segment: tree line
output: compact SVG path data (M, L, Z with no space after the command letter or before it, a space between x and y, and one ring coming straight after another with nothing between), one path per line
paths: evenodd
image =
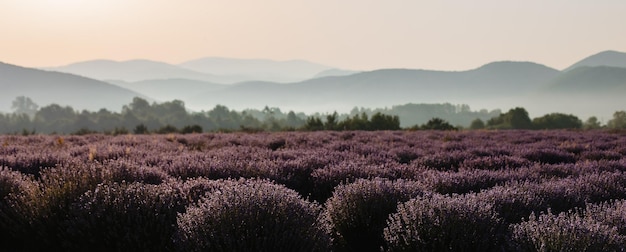
M480 119L475 119L470 125L469 129L532 129L536 130L553 129L599 129L603 128L612 129L626 129L626 111L617 111L613 114L613 118L605 125L601 124L597 117L594 116L590 117L584 122L574 115L561 113L552 113L539 117L531 119L525 109L520 107L517 107L490 119L485 122Z
M531 119L528 113L524 108L516 107L505 113L501 113L485 121L479 118L474 119L467 129L474 130L484 129L495 130L517 129L534 130L567 129L584 129L588 130L595 129L626 129L626 111L616 111L611 119L606 125L602 125L595 116L590 117L584 122L575 115L560 113L552 113ZM365 112L358 116L350 117L339 123L335 123L337 114L328 115L325 123L318 117L309 117L304 128L310 130L393 130L400 129L398 116L391 116L385 115L380 112L376 112L369 123ZM454 126L448 121L438 117L434 117L423 124L416 124L405 129L414 130L460 130L465 128L461 126Z
M309 116L291 111L285 113L278 108L266 107L262 110L248 109L240 112L228 109L225 105L217 105L210 111L188 112L183 101L177 100L160 103L150 103L144 99L136 97L119 112L102 109L95 111L78 111L69 106L54 104L40 107L28 97L19 96L12 103L13 113L0 114L0 134L76 134L99 133L111 134L184 133L193 133L223 131L278 131L301 130L305 131L326 130L398 130L402 129L419 130L497 129L596 129L601 128L626 129L626 111L615 111L614 118L602 126L596 117L592 117L583 123L577 116L558 113L549 114L531 120L524 108L514 108L503 114L498 110L490 111L482 110L477 112L471 111L467 105L435 104L410 104L395 106L390 109L362 109L354 108L349 114L314 114ZM401 117L413 122L418 118L423 121L425 116L431 119L422 124L417 123L407 126L400 121ZM457 122L470 120L468 128Z

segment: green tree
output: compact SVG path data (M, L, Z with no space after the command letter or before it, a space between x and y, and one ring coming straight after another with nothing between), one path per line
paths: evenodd
M316 131L320 130L324 130L324 125L320 118L318 117L308 117L305 124L303 127L305 130Z
M174 126L170 125L165 125L157 130L156 133L161 134L167 134L174 133L178 133L178 129Z
M290 128L295 128L293 129L300 127L306 123L302 119L298 117L294 111L289 111L286 118L286 126Z
M27 114L18 114L14 113L8 114L4 114L0 113L0 133L17 133L21 131L24 132L34 132L34 126L31 120Z
M500 114L500 115L489 119L488 121L487 119L486 127L491 129L506 128L511 127L506 125L505 126L504 118L504 114Z
M148 134L149 132L148 128L143 124L140 124L136 126L133 131L134 134Z
M147 100L138 97L134 97L132 102L128 105L123 107L123 112L131 112L136 116L140 118L144 118L150 114L151 112L151 106Z
M43 107L36 113L35 117L35 121L38 131L43 131L46 133L50 133L54 132L59 133L68 133L73 132L78 130L75 124L77 116L73 108L69 106L63 107L57 104L53 104Z
M577 117L573 115L569 114L555 113L551 113L538 118L534 118L532 122L535 129L578 129L582 128L582 121Z
M127 125L128 128L132 128L139 123L138 121L133 124L126 124L130 122L121 119L119 114L109 111L105 109L100 109L99 111L91 113L91 118L94 123L93 129L97 131L105 131L113 129L122 125Z
M173 101L161 103L162 104L153 104L150 111L153 116L157 117L161 124L170 125L176 127L182 127L189 124L188 120L189 116L185 108L184 102L179 100L173 100Z
M613 115L613 119L609 120L607 124L607 127L613 129L626 129L626 111L616 111Z
M502 129L530 129L533 127L531 119L529 117L528 113L525 109L520 107L515 108L511 109L505 114L501 114L497 117L492 118L486 122L488 128Z
M457 129L446 121L440 118L433 118L430 120L425 124L420 127L421 129L426 130L457 130Z
M203 130L201 126L196 124L197 125L188 125L182 128L180 131L183 134L202 133L203 131Z
M336 130L337 128L338 118L338 114L336 111L332 114L330 114L326 116L326 121L324 125L324 128L327 130Z
M386 115L383 114L379 112L378 112L373 115L372 115L370 123L370 129L373 130L399 130L400 128L400 121L398 116Z
M532 122L529 116L527 111L523 108L519 107L517 107L508 111L505 119L511 126L514 129L531 129L532 127Z
M370 122L366 113L362 112L360 115L356 115L352 118L348 117L338 125L340 129L349 130L369 130L370 128Z
M31 98L23 96L19 96L15 98L15 99L12 103L12 108L15 114L24 114L28 115L31 119L34 118L35 115L39 106L31 100Z
M584 129L589 130L594 129L598 129L602 127L597 117L593 116L590 116L585 122L583 126Z
M474 130L481 129L485 128L485 123L479 118L477 118L471 122L470 129Z
M216 105L213 110L208 112L208 116L214 123L218 129L228 129L230 130L240 128L241 124L237 123L242 118L238 118L238 113L232 113L226 106L220 105Z

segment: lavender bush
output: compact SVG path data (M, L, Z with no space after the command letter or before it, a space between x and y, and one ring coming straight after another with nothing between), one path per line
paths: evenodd
M398 212L389 216L388 225L384 230L384 239L387 247L386 251L501 251L505 246L505 227L495 212L491 209L491 205L481 201L474 197L464 197L458 196L452 197L433 194L411 200L398 206Z
M554 213L564 212L571 209L584 207L588 203L600 202L612 199L621 199L626 197L626 175L620 172L613 173L604 172L588 174L577 178L571 178L552 180L548 180L541 183L529 182L512 183L504 186L498 186L482 192L477 195L481 199L494 205L494 208L507 223L516 223L527 217L533 212L544 212L551 208Z
M62 230L59 235L63 243L63 250L80 251L92 250L105 251L173 251L175 248L173 244L173 235L176 230L176 223L177 213L184 211L184 203L181 192L166 184L158 185L149 185L138 183L125 184L109 183L104 183L97 186L94 190L86 192L71 208L68 215L68 219L62 222Z
M619 200L615 201L604 202L597 204L591 204L586 207L585 212L585 217L592 220L597 221L603 224L616 228L620 235L626 236L626 200Z
M29 219L22 213L28 209L29 203L25 199L34 199L30 196L36 194L39 189L37 183L26 176L18 172L9 170L0 166L0 243L4 248L8 248L12 250L17 250L24 247L24 243L28 241L27 234L30 230L28 229Z
M512 226L513 239L516 243L517 248L521 251L624 251L626 248L625 237L619 234L617 229L593 220L581 217L579 213L574 212L562 213L555 215L549 212L538 216L534 214L530 216L529 220Z
M28 220L28 225L23 227L26 231L21 235L31 237L32 241L27 244L37 250L46 249L50 249L57 250L61 249L62 238L58 236L63 229L61 225L67 218L71 205L75 203L80 197L84 193L95 188L101 183L110 179L110 177L103 166L96 164L82 166L70 165L45 170L41 173L39 190L28 194L24 194L19 197L17 204L21 209L21 215Z
M181 251L326 251L330 249L331 241L327 224L322 217L320 208L317 204L309 202L303 199L293 190L262 180L244 180L237 183L227 183L217 190L209 194L196 205L190 206L184 214L178 215L178 232L176 236L177 247Z
M347 237L361 235L372 230L383 230L390 212L381 210L387 201L374 202L388 192L394 210L398 201L404 201L415 196L414 191L395 190L395 185L386 187L381 194L376 193L381 184L414 181L420 192L438 193L473 204L472 197L491 207L506 224L518 224L528 219L531 213L539 215L550 209L556 215L577 209L584 218L615 228L623 235L622 201L626 199L626 135L602 131L556 131L473 131L439 132L433 131L327 132L227 133L109 136L100 134L76 136L44 135L18 136L0 135L0 196L0 230L6 230L0 250L59 250L71 248L70 237L79 237L77 233L68 234L64 227L72 223L70 213L86 207L85 195L104 185L115 186L110 193L115 194L127 187L166 188L177 192L182 201L181 216L189 209L198 209L213 196L224 192L225 188L249 188L253 182L240 182L239 179L270 181L281 188L276 190L291 195L295 191L302 202L316 201L314 209L325 212L330 224L330 212L349 212L354 214L335 219L335 250L349 250ZM379 238L374 245L363 245L364 250L377 250L385 244ZM361 219L376 220L376 227L349 218L369 215ZM144 189L128 190L151 202L150 194L142 194ZM338 231L337 226L349 227L364 226L356 231ZM361 189L347 190L352 183L363 185ZM191 241L184 246L196 246ZM97 201L105 206L108 201Z
M385 179L376 178L371 180L360 179L353 183L338 186L333 195L326 203L326 208L327 214L337 235L337 243L339 251L378 251L383 245L383 229L385 229L387 216L395 212L398 203L406 201L423 193L423 189L419 183L412 181L393 181Z

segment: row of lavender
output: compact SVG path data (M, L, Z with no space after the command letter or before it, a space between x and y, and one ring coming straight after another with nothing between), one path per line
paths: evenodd
M45 248L72 250L100 247L104 250L198 251L203 250L227 251L246 250L428 251L453 250L487 251L502 250L564 250L571 248L608 251L624 249L626 237L626 164L626 136L604 132L538 131L394 132L285 132L281 133L117 136L1 136L0 142L0 243L16 250L34 250Z

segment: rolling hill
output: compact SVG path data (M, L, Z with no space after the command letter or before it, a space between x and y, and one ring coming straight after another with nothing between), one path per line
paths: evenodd
M127 82L134 82L146 80L161 79L170 79L174 78L196 80L215 82L228 82L232 81L229 77L221 76L217 76L205 73L198 72L173 65L161 62L146 60L114 61L110 60L95 60L80 62L64 66L56 67L42 68L46 70L69 73L103 81L119 80Z
M161 79L184 79L224 84L229 84L252 81L293 82L309 79L322 72L332 68L318 64L300 60L284 61L278 61L259 59L239 59L209 57L185 62L177 65L157 61L145 60L114 61L110 60L96 60L73 63L65 66L42 68L44 70L58 71L106 81L115 81L134 82Z
M581 66L571 70L562 73L551 81L547 83L546 87L548 91L552 91L572 93L597 93L622 91L626 91L626 68L603 66L605 65L592 67L588 66Z
M523 95L537 89L544 83L557 75L558 71L542 65L526 62L496 62L473 70L458 72L450 72L403 69L387 69L358 73L346 76L323 77L285 85L267 82L253 82L243 83L224 89L201 94L189 100L190 105L200 107L212 106L214 104L221 104L235 108L258 108L267 105L284 108L303 109L307 111L325 111L329 109L345 110L356 106L377 107L418 101L423 102L465 102L502 96Z
M79 102L81 96L90 96L106 86L109 93L120 92L119 99L115 96L108 99L98 97L87 107L97 109L101 107L119 109L120 104L125 104L135 95L143 94L161 101L178 99L184 101L188 107L194 110L207 110L219 104L238 110L268 106L310 113L318 112L347 111L355 107L377 108L409 103L442 103L467 104L475 108L498 109L506 110L518 106L526 107L534 117L553 112L571 113L584 117L592 115L609 117L614 111L626 109L626 103L622 97L626 90L626 52L606 51L588 57L574 64L565 71L559 71L537 63L504 61L490 63L474 69L465 71L441 71L406 69L385 69L363 72L336 69L313 63L302 61L243 60L219 58L205 58L176 65L142 60L121 62L109 61L99 61L85 62L54 69L74 72L104 79L119 86L115 87L102 82L76 76L16 67L6 64L1 65L9 75L1 72L3 107L5 111L14 97L28 91L39 96L30 97L42 105L54 101L61 103ZM46 90L47 85L53 85L52 92L60 87L73 95L54 94L57 98L50 98L33 90ZM224 82L224 78L246 80L242 82ZM298 79L298 81L267 81L272 80ZM13 78L19 72L29 72ZM223 78L218 81L208 81L214 78ZM87 81L91 85L78 85ZM14 83L11 78L20 79ZM71 81L58 81L65 78Z
M333 68L333 69L324 70L324 71L318 73L314 76L311 78L318 78L334 76L345 76L354 74L359 72L360 71L356 71L340 69Z
M602 66L617 67L626 68L626 53L622 52L612 51L604 51L585 58L577 62L564 70L565 71L569 71L579 67L586 66L593 67L598 66Z
M85 109L95 111L104 108L115 111L121 110L123 105L130 103L134 97L141 97L150 100L150 98L136 92L114 85L100 81L65 73L46 71L35 69L22 67L4 63L0 63L0 102L0 111L8 112L11 111L11 103L18 96L25 96L29 97L41 107L54 103L64 106L67 105L79 110Z
M217 84L209 82L203 81L184 79L163 79L159 80L148 80L135 82L113 81L108 81L111 83L145 95L159 101L186 100L187 98L192 97L200 93L212 92L230 87L229 85Z
M581 66L568 71L564 71L549 81L540 89L525 98L526 99L516 101L512 100L508 102L516 102L523 105L529 112L533 111L536 116L554 112L573 114L578 116L584 120L591 116L595 116L605 122L612 117L612 114L617 111L626 109L626 99L623 98L626 93L626 68L603 66L592 67L586 66Z
M333 68L328 66L301 60L279 61L260 59L239 59L212 57L208 57L189 61L179 64L179 66L188 69L199 72L208 73L215 75L228 76L237 76L241 77L243 81L262 81L286 83L287 82L296 82L312 78L321 72Z

